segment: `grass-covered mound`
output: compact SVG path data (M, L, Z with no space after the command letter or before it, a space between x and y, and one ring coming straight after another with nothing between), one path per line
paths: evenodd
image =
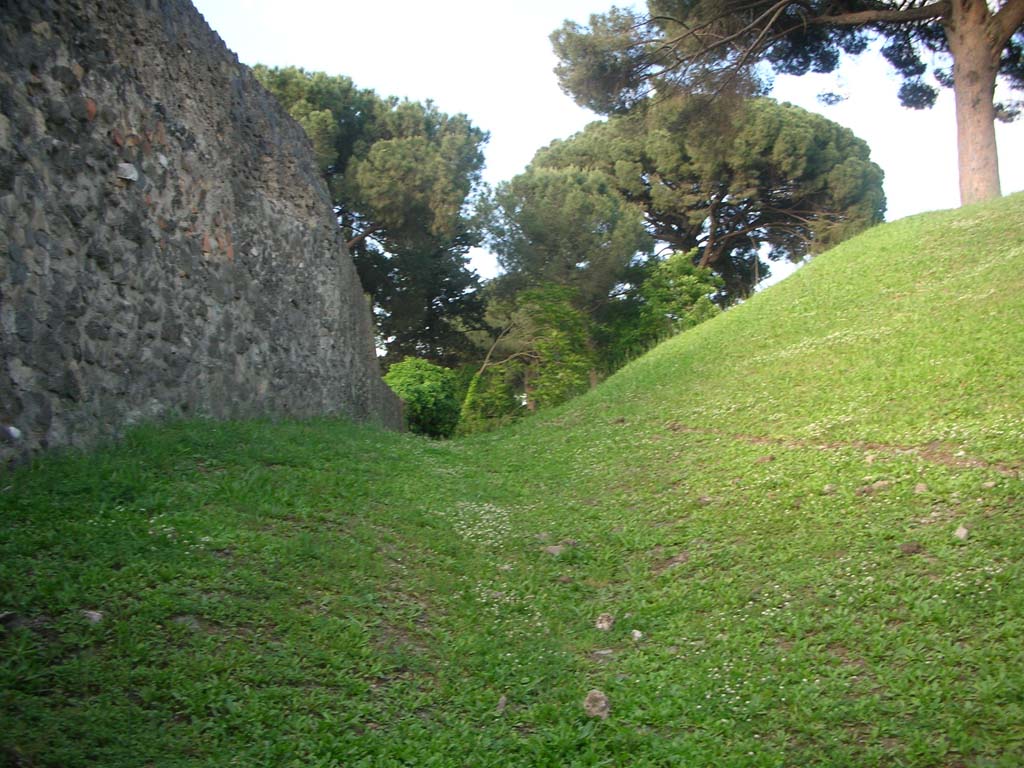
M192 423L137 431L120 446L89 457L51 458L3 479L0 496L3 633L0 637L0 754L10 765L637 766L1017 766L1024 763L1024 433L1024 196L982 207L922 216L877 228L831 252L744 305L665 344L569 406L502 432L444 444L335 422L222 424ZM587 716L582 701L597 688L611 704L607 719ZM615 618L609 631L594 626L603 612Z

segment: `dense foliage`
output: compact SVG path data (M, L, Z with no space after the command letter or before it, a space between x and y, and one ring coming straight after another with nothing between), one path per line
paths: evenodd
M379 344L387 350L387 364L410 354L449 364L469 350L463 330L480 324L483 312L477 275L469 268L468 251L480 243L481 231L471 209L481 190L482 148L488 137L464 115L451 116L439 111L435 105L381 97L369 90L356 88L349 78L308 72L295 68L271 69L257 65L254 73L309 133L334 201L335 209L365 290L371 295L378 325Z
M392 365L384 378L389 387L403 400L407 425L412 432L433 437L449 437L454 433L459 417L460 405L457 396L456 376L453 371L416 358L408 358Z
M626 268L638 254L650 252L653 243L645 232L638 208L627 201L604 173L570 167L559 169L531 167L526 172L499 186L495 193L496 213L492 230L491 245L505 274L502 279L505 287L518 289L557 285L571 289L574 302L580 309L589 308L606 300Z

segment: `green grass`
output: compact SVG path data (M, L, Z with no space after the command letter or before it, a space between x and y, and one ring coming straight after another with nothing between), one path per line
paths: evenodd
M88 456L51 456L0 480L0 603L8 628L0 634L0 763L25 766L978 766L1024 765L1024 429L1024 195L983 207L920 216L878 228L834 250L741 307L662 345L578 401L498 433L440 443L335 421L174 424L137 430L120 444ZM581 701L595 687L611 700L608 720L587 718ZM617 619L607 633L593 626L604 611Z

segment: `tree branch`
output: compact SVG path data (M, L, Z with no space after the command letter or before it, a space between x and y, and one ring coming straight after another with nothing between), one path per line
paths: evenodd
M728 69L733 69L744 64L759 52L790 32L809 25L822 26L863 26L876 23L899 23L944 19L950 12L950 0L938 0L923 6L913 7L904 2L896 9L878 9L817 16L813 15L814 10L806 0L777 0L762 10L759 3L752 3L748 6L755 16L739 28L714 39L712 31L725 13L691 28L674 19L684 30L674 38L661 41L660 51L677 52L680 45L687 39L698 40L698 51L677 58L678 66L684 72L703 60L713 60L722 50L738 44L737 60L729 63ZM998 32L1009 37L1022 22L1024 15L1024 0L1009 0L998 15L1002 17ZM791 7L803 9L802 18L797 22L772 29L783 13ZM743 39L753 34L754 40L748 43L740 43Z
M934 20L946 18L950 11L950 0L939 0L924 6L891 10L885 9L861 11L827 16L811 17L807 19L807 24L822 25L849 26L861 26L874 23L902 23L914 21Z
M531 350L524 350L526 351L517 352L504 359L490 364L493 366L499 366L518 358L523 358L533 360L538 360L539 356L537 353Z
M383 226L376 226L360 234L346 242L346 246L350 249L382 230Z
M512 322L506 327L501 329L498 335L494 340L490 347L480 368L477 373L477 375L483 374L489 365L493 353L502 339L514 329L516 323Z
M1001 9L992 17L991 22L994 50L997 52L1002 50L1016 31L1024 24L1024 0L1008 0Z

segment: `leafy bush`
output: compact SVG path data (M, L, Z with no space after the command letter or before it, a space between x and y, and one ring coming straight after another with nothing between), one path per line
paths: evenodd
M405 403L406 422L410 431L435 437L448 437L452 435L458 422L460 406L456 393L457 387L456 377L453 371L416 358L405 358L402 362L392 365L384 379L387 384Z

